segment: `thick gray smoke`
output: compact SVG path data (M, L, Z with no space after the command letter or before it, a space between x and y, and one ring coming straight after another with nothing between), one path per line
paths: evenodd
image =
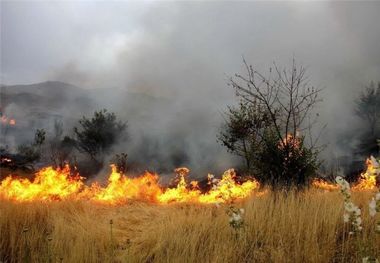
M242 72L242 55L250 63L262 70L266 70L274 61L281 66L290 65L293 55L298 62L307 66L311 81L314 85L325 88L323 95L324 101L320 106L321 122L329 124L324 137L324 143L331 143L325 156L344 154L344 149L336 146L342 131L358 126L357 120L353 115L353 99L370 80L378 80L380 71L380 54L377 47L380 40L379 18L380 2L265 3L261 2L143 2L115 2L110 4L105 2L57 2L53 3L1 2L2 26L1 65L2 83L6 84L39 82L47 79L63 81L86 89L95 97L98 108L108 108L129 121L131 137L128 144L116 146L115 152L128 151L132 162L146 163L147 168L169 170L179 165L187 165L197 172L219 171L237 163L216 141L216 135L222 121L222 113L227 105L235 102L234 93L226 85L228 77L237 72Z

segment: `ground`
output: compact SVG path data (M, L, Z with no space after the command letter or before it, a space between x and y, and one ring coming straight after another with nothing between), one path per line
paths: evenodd
M0 202L0 262L96 262L361 262L361 258L367 255L373 255L380 259L380 235L375 233L375 218L368 216L368 202L374 192L359 192L354 194L354 201L362 208L363 232L356 236L348 236L348 226L343 223L343 202L339 191L327 192L313 189L302 193L275 194L268 192L261 196L254 196L233 206L245 208L245 226L237 233L229 224L229 218L226 212L228 205L173 204L162 205L133 201L121 206L102 205L87 201L66 201L19 203L4 200Z

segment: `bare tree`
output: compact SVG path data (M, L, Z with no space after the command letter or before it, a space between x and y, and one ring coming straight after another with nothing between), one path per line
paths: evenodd
M312 110L317 103L321 101L319 97L321 89L310 85L309 80L306 75L306 68L302 66L297 67L295 59L293 59L291 69L281 69L274 63L273 67L269 69L269 74L266 76L256 70L243 59L247 72L246 76L235 74L235 78L230 78L230 84L236 91L236 95L253 104L258 104L266 110L274 127L277 136L280 141L285 141L288 134L295 136L299 133L304 132L308 132L315 122L316 124L317 118L310 119ZM317 142L311 139L311 146L315 146Z
M319 149L318 142L321 132L313 140L313 127L317 122L318 114L314 113L313 110L316 104L321 101L319 96L321 89L312 86L306 74L306 68L302 66L298 67L294 58L290 69L281 69L274 63L273 67L269 69L269 73L265 75L256 70L243 59L246 70L246 75L237 74L230 78L229 85L234 88L238 97L249 105L259 108L263 116L267 116L266 123L262 139L264 143L263 149L253 149L258 153L260 162L255 165L260 172L263 179L268 179L271 186L278 186L279 184L294 185L300 186L305 184L309 176L314 173L318 166L317 155Z

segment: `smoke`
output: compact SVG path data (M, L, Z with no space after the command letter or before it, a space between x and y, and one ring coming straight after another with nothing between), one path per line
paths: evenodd
M330 145L326 155L343 155L345 149L336 145L345 130L360 128L352 110L353 100L364 86L372 80L377 80L380 69L380 56L377 45L380 39L378 11L380 4L375 2L321 2L315 3L281 2L162 2L156 3L118 2L110 4L94 2L34 3L32 7L27 3L10 4L2 2L3 25L2 74L4 83L39 81L49 79L62 81L87 89L96 102L98 108L107 108L128 121L131 135L129 143L115 147L115 152L128 151L131 162L145 164L147 168L168 171L179 165L186 165L202 175L212 167L216 172L237 164L236 158L228 154L216 141L216 135L223 120L222 113L227 105L235 103L234 93L226 84L229 76L243 71L242 56L261 71L265 71L274 61L281 66L288 66L293 58L308 67L308 72L312 85L325 88L322 94L324 100L319 109L322 123L329 125L322 141ZM28 55L23 61L13 43L33 49L36 57ZM19 40L24 33L25 41ZM21 72L28 72L23 78Z

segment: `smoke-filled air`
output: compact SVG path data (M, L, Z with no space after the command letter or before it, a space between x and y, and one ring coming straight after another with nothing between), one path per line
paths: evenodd
M328 1L318 2L280 1L0 1L0 262L237 262L349 262L378 263L380 259L380 98L380 1Z

